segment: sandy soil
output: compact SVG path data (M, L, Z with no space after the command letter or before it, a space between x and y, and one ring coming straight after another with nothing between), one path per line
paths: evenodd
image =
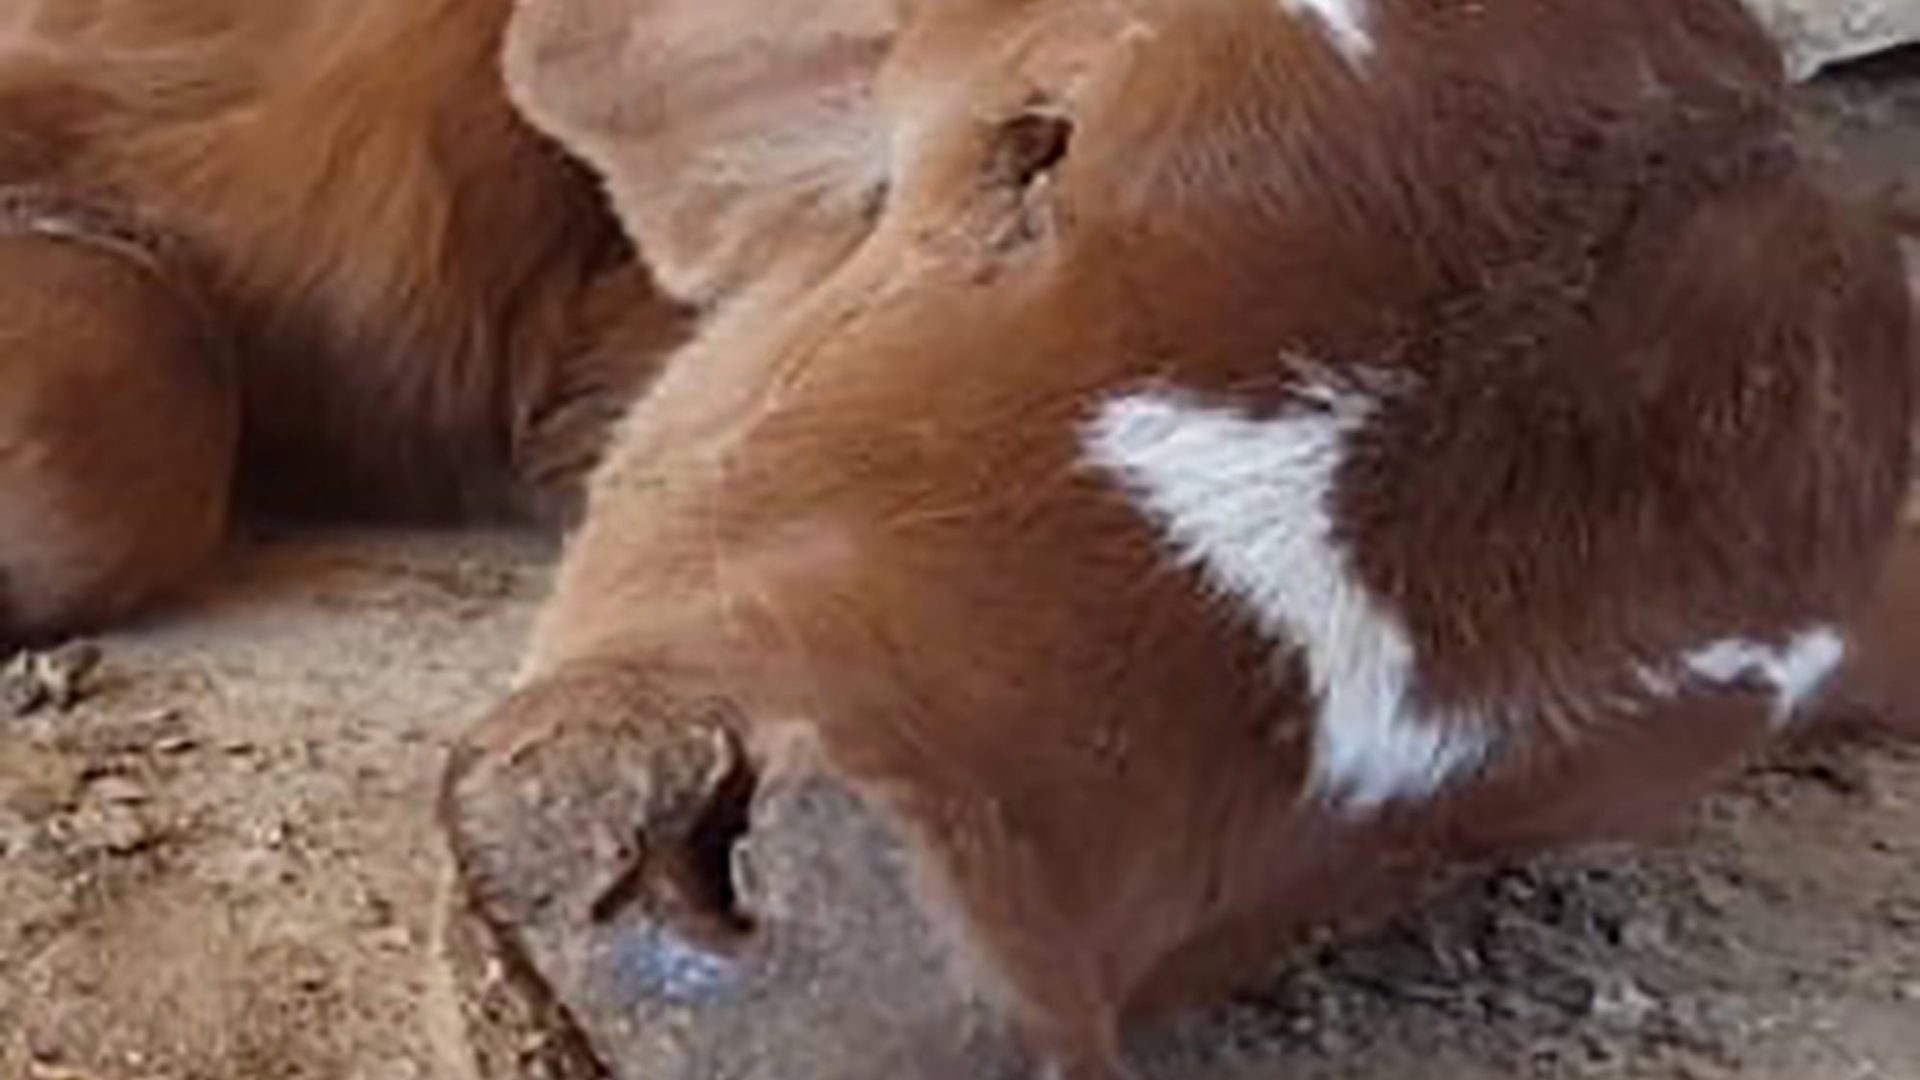
M0 678L0 1080L465 1080L431 925L445 860L430 814L443 745L503 687L552 560L543 541L510 535L356 535L275 538L239 554L231 571L165 620L98 639L99 667L68 653ZM1200 1080L1639 1078L1786 1080L1920 1080L1920 748L1853 746L1787 751L1752 771L1651 850L1590 852L1496 874L1371 939L1292 958L1263 990L1142 1041L1151 1076ZM1920 175L1920 97L1911 78L1885 76L1839 95L1850 144L1878 173Z
M28 717L0 721L0 1078L409 1080L458 1076L437 1056L430 923L444 858L430 813L444 744L503 687L550 561L542 543L509 536L313 537L265 544L240 558L236 573L166 622L103 638L91 693L67 712L49 705Z

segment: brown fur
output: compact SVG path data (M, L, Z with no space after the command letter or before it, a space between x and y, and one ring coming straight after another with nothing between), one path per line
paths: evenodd
M750 42L762 63L816 76L806 90L729 65L695 101L726 100L729 124L649 106L680 54L583 47L660 34L680 19L757 23L749 3L539 0L516 29L516 92L539 121L602 168L642 249L666 252L667 279L718 309L638 408L597 483L524 675L534 689L610 666L644 682L631 724L657 724L660 698L727 701L756 745L794 721L817 734L833 767L908 829L1031 1040L1070 1076L1115 1076L1122 1018L1220 985L1309 923L1402 900L1438 865L1633 831L1683 803L1765 733L1768 702L1750 688L1690 686L1635 713L1607 706L1625 673L1723 636L1773 640L1811 622L1850 620L1868 595L1904 488L1912 388L1906 301L1891 240L1823 194L1787 139L1777 58L1733 0L1376 1L1377 52L1356 70L1272 0L844 5L849 36L898 31L883 64L826 63L828 34ZM1432 702L1507 702L1496 757L1454 793L1355 824L1304 798L1312 704L1273 646L1183 570L1110 479L1085 467L1075 433L1103 395L1164 380L1260 414L1288 399L1302 379L1289 354L1382 395L1382 415L1338 484L1337 520L1363 577L1409 624ZM690 161L751 162L807 93L832 97L818 138L880 155L819 169L811 147L764 164L775 183L714 192ZM725 222L797 221L779 258L739 259L755 233L687 238L676 223L689 205Z
M237 0L7 0L0 16L0 185L28 185L142 220L201 256L221 349L232 352L243 419L238 478L247 506L277 512L375 513L437 518L531 507L565 513L568 489L598 446L606 421L649 375L655 354L678 333L678 317L656 299L586 173L520 122L504 98L497 68L507 0L363 0L261 4ZM59 560L60 538L31 539L31 522L11 523L20 560ZM67 625L83 622L91 600L75 594ZM148 577L169 577L171 562L156 552ZM82 282L62 303L93 304ZM58 362L51 343L31 374ZM103 416L81 425L127 431Z
M223 534L238 425L232 362L189 265L130 223L109 221L45 195L18 193L0 205L0 332L6 336L5 369L0 374L0 550L7 553L0 585L0 624L29 636L54 631L74 620L98 622L123 616L201 565L219 546Z

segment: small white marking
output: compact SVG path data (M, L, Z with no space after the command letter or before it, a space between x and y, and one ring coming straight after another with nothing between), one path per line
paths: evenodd
M1416 657L1405 627L1366 590L1336 537L1330 500L1349 437L1372 413L1369 398L1324 389L1275 419L1255 419L1156 390L1108 400L1083 434L1090 461L1116 477L1169 537L1184 563L1197 568L1213 587L1245 606L1264 633L1301 650L1318 703L1312 784L1316 794L1360 812L1397 800L1429 797L1484 758L1491 740L1462 716L1422 715L1412 699Z
M1351 62L1358 63L1370 56L1375 45L1367 27L1368 15L1366 7L1367 0L1280 0L1281 5L1289 14L1297 16L1304 14L1313 16L1322 24L1336 48Z
M1833 627L1819 626L1799 633L1782 646L1770 646L1743 639L1722 639L1692 651L1684 658L1684 666L1698 677L1727 685L1745 679L1759 679L1775 692L1775 717L1780 723L1789 720L1815 693L1840 664L1846 653L1845 641Z

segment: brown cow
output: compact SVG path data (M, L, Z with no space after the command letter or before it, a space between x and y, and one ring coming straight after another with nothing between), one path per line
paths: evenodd
M8 348L0 374L0 633L10 640L71 630L121 616L173 585L214 551L225 534L236 463L243 504L256 509L450 515L564 507L567 487L600 445L600 430L643 378L672 320L659 311L591 177L520 121L502 90L497 54L511 0L3 0L0 18L0 322Z
M1907 472L1912 376L1903 278L1890 237L1831 198L1787 134L1778 57L1734 0L827 0L798 8L733 0L527 0L510 35L509 78L529 115L604 172L625 223L668 286L712 313L632 414L598 476L520 684L455 762L444 806L476 910L612 1073L625 1079L1123 1076L1126 1022L1244 977L1303 928L1403 902L1445 865L1634 831L1665 816L1808 703L1838 664L1892 532Z

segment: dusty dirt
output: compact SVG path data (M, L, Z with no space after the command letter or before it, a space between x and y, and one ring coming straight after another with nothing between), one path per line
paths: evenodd
M542 542L512 536L316 537L264 544L239 559L236 572L162 622L98 639L102 659L68 709L51 699L24 717L0 710L0 1078L270 1080L424 1080L457 1076L438 1055L431 920L443 857L430 815L443 746L503 686L550 560Z
M274 538L238 555L229 573L161 621L96 639L94 648L20 660L0 673L0 1080L467 1080L432 925L445 859L430 816L443 745L503 687L552 561L546 542L511 535L356 536ZM1866 745L1786 751L1749 772L1654 848L1580 853L1476 881L1376 937L1291 957L1263 990L1142 1040L1150 1076L1186 1080L1523 1080L1572 1077L1696 1080L1920 1080L1920 748ZM1904 63L1834 96L1849 147L1882 178L1920 177L1920 64Z

